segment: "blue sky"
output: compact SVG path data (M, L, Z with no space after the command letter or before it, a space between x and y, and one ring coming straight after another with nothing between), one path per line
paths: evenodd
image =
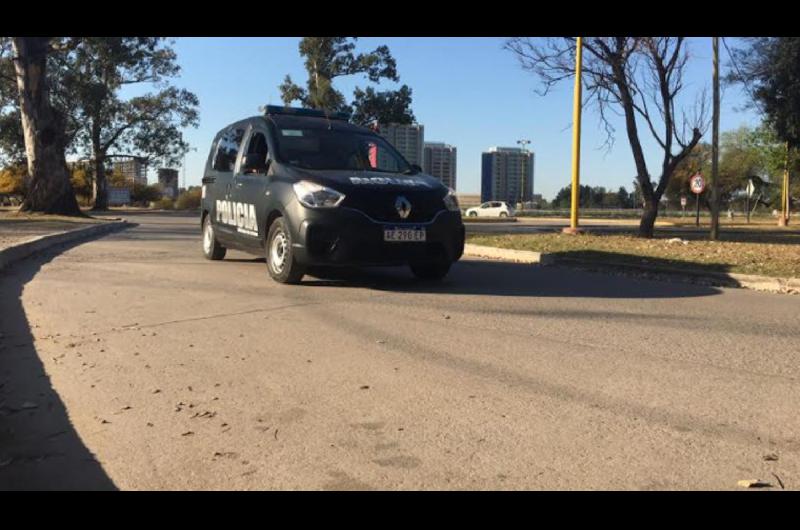
M356 51L368 51L382 44L388 45L397 62L401 82L413 89L413 110L419 122L424 124L426 141L445 141L458 147L458 192L478 194L480 187L480 153L492 146L516 146L517 139L530 139L536 156L534 190L550 200L561 187L569 183L571 146L572 81L566 82L545 97L535 93L539 80L520 68L515 57L503 48L504 38L401 37L359 38ZM216 132L230 122L258 113L258 106L269 103L280 104L279 85L288 72L298 84L305 84L306 75L298 49L299 38L204 38L175 38L175 47L182 73L175 83L196 93L200 101L200 127L186 131L186 137L194 149L186 158L186 185L199 184L210 143ZM610 152L600 148L606 138L595 110L586 108L583 119L581 183L616 189L623 184L630 191L635 170L622 123L618 122L616 143ZM711 38L691 38L689 44L691 58L685 80L689 94L711 83ZM759 122L754 112L740 110L747 97L738 88L727 88L722 95L721 131ZM349 97L354 87L369 84L365 78L353 77L336 80L336 87ZM656 144L645 140L651 174L656 174L660 164ZM396 84L383 82L377 88L396 88ZM728 55L722 47L723 73Z

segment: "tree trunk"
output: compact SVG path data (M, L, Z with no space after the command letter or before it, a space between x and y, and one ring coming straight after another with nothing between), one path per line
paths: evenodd
M21 118L28 166L28 181L26 197L20 209L26 211L77 216L83 215L78 205L70 180L65 158L65 142L63 124L50 104L46 73L47 52L50 38L45 37L13 37L14 63L17 80Z
M658 209L659 203L658 199L652 198L644 200L644 206L639 228L639 236L645 238L652 238L654 233L654 226L658 213Z
M94 199L93 211L103 211L108 210L108 186L105 171L105 153L95 145L94 152L94 163L95 175L93 187Z
M658 201L660 197L656 198L656 193L653 188L647 168L643 150L639 139L633 100L624 70L623 65L615 65L615 71L616 83L620 93L626 124L626 131L637 171L637 177L644 206L639 229L639 237L652 238L655 220L658 214Z

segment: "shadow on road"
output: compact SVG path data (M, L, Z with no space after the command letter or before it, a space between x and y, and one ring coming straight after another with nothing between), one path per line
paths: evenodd
M348 286L369 288L377 290L405 292L500 296L614 298L674 298L707 296L721 293L720 289L702 285L656 281L611 274L602 274L557 267L549 267L484 260L462 260L454 265L447 277L442 282L429 282L416 280L407 268L314 268L301 285L312 286Z
M81 243L75 242L30 258L0 272L0 490L115 490L115 486L94 456L83 443L79 435L71 423L65 406L51 384L34 344L34 337L23 307L21 298L25 286L43 266L60 253Z

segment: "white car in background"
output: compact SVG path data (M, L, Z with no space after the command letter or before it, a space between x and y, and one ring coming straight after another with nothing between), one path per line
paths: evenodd
M480 206L467 209L465 213L467 217L513 217L515 212L513 207L509 206L506 202L498 201L490 201L480 205Z

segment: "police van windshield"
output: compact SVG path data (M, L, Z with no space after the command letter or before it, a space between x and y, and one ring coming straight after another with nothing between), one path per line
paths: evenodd
M277 149L280 160L293 166L306 169L325 170L377 171L395 173L413 173L411 166L384 140L378 136L350 131L322 129L277 128Z

